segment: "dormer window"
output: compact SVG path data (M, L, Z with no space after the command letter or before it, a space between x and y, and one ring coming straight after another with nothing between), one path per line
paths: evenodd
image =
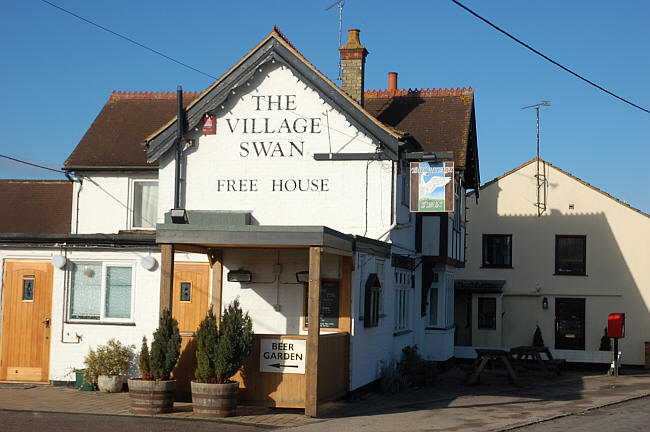
M132 229L148 229L155 228L157 217L158 191L158 180L133 180L132 219Z

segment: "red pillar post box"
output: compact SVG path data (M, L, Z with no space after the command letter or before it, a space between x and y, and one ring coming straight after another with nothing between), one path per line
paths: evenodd
M625 313L612 313L608 315L608 324L607 331L608 337L613 338L621 338L625 336Z

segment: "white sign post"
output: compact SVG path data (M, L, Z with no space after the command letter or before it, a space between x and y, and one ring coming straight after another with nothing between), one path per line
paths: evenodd
M260 344L260 372L303 374L305 373L306 345L306 340L302 339L261 339Z

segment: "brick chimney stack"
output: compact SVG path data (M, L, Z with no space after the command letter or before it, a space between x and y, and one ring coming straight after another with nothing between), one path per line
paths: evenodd
M392 97L397 91L397 79L398 73L396 72L389 72L388 75L388 85L387 89Z
M365 47L360 43L359 36L360 30L356 29L350 29L348 41L345 46L339 48L342 64L342 89L362 106L364 105L364 86L365 64L365 59L368 53Z

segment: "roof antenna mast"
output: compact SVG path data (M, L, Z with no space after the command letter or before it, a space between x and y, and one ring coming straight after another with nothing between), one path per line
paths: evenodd
M537 126L537 144L536 167L537 193L537 199L536 206L538 210L538 217L545 213L547 200L546 193L546 186L545 169L544 174L540 174L540 163L539 118L539 110L541 106L549 106L551 105L550 101L541 101L540 103L524 107L520 109L536 108ZM543 187L543 197L541 193Z
M342 34L342 11L345 4L345 0L337 0L325 9L327 11L331 9L335 6L338 6L339 12L339 18L338 47L342 46L341 36ZM342 81L342 68L341 55L339 52L338 69L338 73L337 80Z

